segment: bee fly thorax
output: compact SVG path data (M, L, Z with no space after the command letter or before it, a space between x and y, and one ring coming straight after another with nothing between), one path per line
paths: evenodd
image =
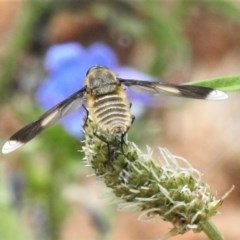
M86 81L87 90L93 95L101 95L110 93L116 91L120 85L120 84L114 73L107 69L97 69L93 71L95 72L90 73L87 78Z

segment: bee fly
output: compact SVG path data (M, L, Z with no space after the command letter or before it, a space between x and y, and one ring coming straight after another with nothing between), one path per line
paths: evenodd
M186 85L177 85L160 82L143 81L130 79L122 79L118 77L111 71L107 68L102 66L96 66L91 68L87 72L85 82L85 86L49 110L41 116L37 120L30 123L12 135L2 148L2 153L7 154L17 149L35 137L43 130L56 122L63 117L79 108L85 103L89 114L93 120L101 129L113 134L120 135L124 135L128 130L132 123L133 117L130 112L130 103L124 90L124 86L147 93L158 94L162 94L162 93L190 98L212 100L219 100L226 99L227 95L221 91L206 87Z

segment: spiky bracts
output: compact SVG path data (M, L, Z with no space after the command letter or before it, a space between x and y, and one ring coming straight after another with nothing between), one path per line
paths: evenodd
M179 157L173 155L165 149L160 149L161 155L163 161L158 164L154 162L150 149L144 154L134 143L127 140L123 143L121 138L101 131L92 123L88 123L85 127L85 134L86 138L83 150L85 155L84 161L93 168L96 175L102 179L109 188L111 188L115 195L121 199L123 208L133 208L142 212L140 219L149 219L159 217L172 223L174 227L166 237L171 235L182 234L189 230L197 231L201 231L204 223L217 213L218 209L224 198L217 200L211 192L210 187L206 184L202 182L200 174L196 169L193 169L187 161Z

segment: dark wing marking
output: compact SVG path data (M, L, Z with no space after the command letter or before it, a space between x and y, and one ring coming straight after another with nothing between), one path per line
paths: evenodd
M18 131L13 135L10 138L3 146L2 149L2 153L6 154L12 152L38 135L41 131L57 122L60 119L74 111L79 108L82 104L85 91L85 87L78 91L73 94L72 95L55 106L42 115L40 118L35 121L30 123Z
M118 78L119 81L124 85L136 91L137 91L154 94L168 94L176 96L199 99L214 100L222 100L228 98L227 94L219 90L214 89L212 88L200 86L186 85L179 85L171 84L160 82L156 82L144 81L129 79L124 79Z

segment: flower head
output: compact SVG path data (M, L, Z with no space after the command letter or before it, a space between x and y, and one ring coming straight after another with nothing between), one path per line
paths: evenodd
M223 201L233 189L232 187L222 198L217 199L212 192L210 186L202 181L200 172L195 169L184 159L178 156L172 155L165 147L160 149L162 161L159 165L153 159L150 147L147 153L143 153L133 142L126 140L124 144L119 136L113 135L98 128L97 124L88 120L84 130L86 138L83 150L85 156L84 160L87 166L91 166L97 176L103 180L104 182L120 200L121 209L129 209L141 211L140 220L146 220L159 218L172 223L173 229L161 239L166 239L171 236L184 233L190 230L195 232L206 231L205 227L211 217L216 214Z
M74 42L60 44L50 47L46 54L44 63L48 73L48 78L44 80L37 90L36 95L36 102L45 110L46 110L63 100L82 87L83 87L87 70L94 65L102 65L107 67L113 71L119 76L123 78L130 78L142 80L152 80L153 78L145 74L127 66L119 66L116 55L112 49L106 44L97 42L91 45L87 48L84 48L81 44ZM66 130L71 134L77 137L80 136L80 124L82 117L82 111L78 111L64 118L61 122ZM151 102L151 96L145 95L131 91L129 91L130 101L136 101L131 110L133 114L140 115L144 110L145 105Z

